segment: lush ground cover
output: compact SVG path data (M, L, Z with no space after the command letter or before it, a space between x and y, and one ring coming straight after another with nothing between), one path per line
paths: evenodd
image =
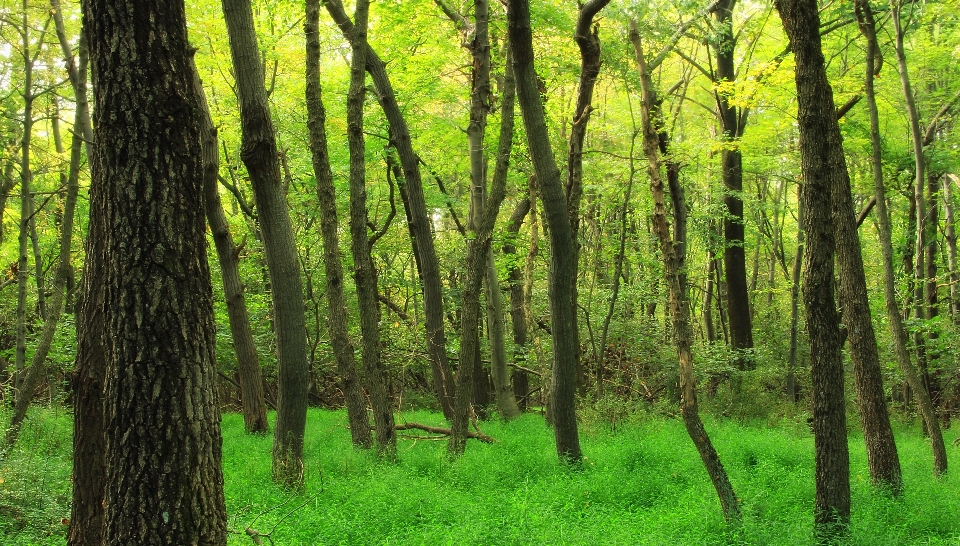
M486 422L482 430L500 441L492 446L471 441L464 459L452 463L446 456L444 441L401 439L399 464L388 464L350 448L345 412L310 410L307 430L304 492L295 495L270 484L270 437L245 436L240 415L223 416L225 483L233 545L254 544L243 531L248 527L270 535L278 546L327 544L600 545L806 544L812 542L813 439L803 419L780 421L775 428L710 420L706 422L743 504L744 523L734 530L723 522L715 493L679 420L636 416L615 426L587 422L581 435L587 464L575 471L557 464L550 432L539 415L527 415L512 423ZM933 480L927 442L912 428L901 427L897 438L907 491L897 500L869 487L862 438L850 436L853 495L853 521L849 545L960 544L960 481L956 448L951 450L953 469L944 480ZM33 413L17 447L0 466L0 544L63 544L70 494L70 414L62 410L39 409ZM437 414L404 413L399 419L440 424Z

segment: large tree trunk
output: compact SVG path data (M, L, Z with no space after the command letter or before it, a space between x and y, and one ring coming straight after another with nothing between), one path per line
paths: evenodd
M442 286L439 263L435 250L431 220L426 208L418 157L413 150L410 133L390 82L383 62L368 44L366 50L366 68L372 79L379 103L390 126L391 142L397 149L404 176L403 182L407 197L404 204L407 209L408 225L423 292L427 349L430 358L434 381L443 412L447 419L452 419L453 413L454 380L448 362L444 329ZM347 16L339 0L329 0L324 2L326 9L349 41L353 35L353 24Z
M273 451L273 477L278 483L299 486L303 478L302 453L306 416L308 372L307 367L304 301L296 246L279 169L277 145L266 91L250 0L223 0L223 9L227 25L236 83L236 89L240 110L242 137L241 157L250 177L257 203L275 312L274 330L276 335L278 352L278 399Z
M334 181L329 159L325 123L325 113L319 80L320 45L319 40L319 0L306 0L306 104L308 115L308 128L314 173L317 180L317 194L320 207L320 221L324 247L324 261L330 338L345 399L353 444L367 449L372 443L369 421L357 368L353 344L349 337L348 318L343 282L344 278L341 253L339 246L339 228Z
M742 155L739 149L739 142L746 122L747 112L730 103L731 94L718 92L716 96L725 144L721 149L722 178L724 186L724 202L728 212L724 217L724 266L730 339L731 348L740 351L752 349L753 344L749 294L746 277L743 203L741 195L743 174ZM732 27L732 15L736 0L724 0L718 3L714 14L718 22L715 77L716 83L728 82L733 83L736 79L735 61L736 49L736 39ZM741 369L751 369L753 360L742 352L736 354L737 366Z
M811 381L816 471L816 492L814 519L817 535L824 540L843 532L850 516L849 458L846 429L843 387L844 383L839 322L834 295L834 255L836 232L831 215L834 183L832 177L845 166L835 163L842 145L835 114L832 90L827 80L819 32L819 14L816 0L777 0L776 5L794 52L802 174L803 178L804 231L806 240L803 291L811 353Z
M367 20L369 5L368 0L357 0L355 23L350 41L352 51L350 85L347 98L347 132L350 156L350 218L351 244L354 261L354 276L359 304L362 340L362 355L365 379L373 410L378 454L388 460L396 459L396 434L394 430L394 419L389 394L386 389L387 373L382 361L379 325L381 316L377 294L377 273L370 254L371 244L368 238L368 215L366 202L365 153L365 144L363 132L363 107L365 92L365 59L367 52Z
M879 48L877 41L875 20L868 0L857 0L855 5L861 31L867 42L865 88L864 92L869 112L871 125L872 161L878 225L883 261L885 306L895 353L898 364L913 392L930 436L934 465L934 475L940 475L947 470L947 460L943 436L928 392L923 386L920 374L910 359L907 334L896 297L896 281L893 260L892 233L890 216L887 205L882 166L882 147L880 139L880 123L874 88L874 77L880 67Z
M651 192L654 200L653 227L659 241L669 293L669 302L674 342L679 356L681 399L681 414L688 433L699 453L718 495L725 519L734 522L740 520L739 504L729 479L699 415L693 366L689 303L686 291L685 261L686 205L674 166L667 167L675 226L673 236L670 231L660 157L667 140L659 130L662 125L659 101L646 65L636 21L631 21L630 39L634 46L641 84L642 102L641 112L644 154L648 161Z
M548 135L543 104L540 100L537 76L534 70L532 36L528 0L511 0L508 5L508 24L510 41L514 56L514 74L517 81L517 94L527 137L528 146L534 165L551 240L550 280L549 287L554 362L551 382L552 416L558 454L561 459L573 463L582 461L575 410L576 376L579 360L579 341L577 329L575 300L576 284L576 253L568 210L559 169L554 158Z
M93 168L91 211L103 215L103 224L92 230L88 261L101 264L89 269L88 287L100 285L83 298L103 311L102 330L86 330L85 335L103 340L106 366L103 410L106 472L103 501L103 545L226 544L226 522L221 465L220 417L214 386L216 377L214 320L202 201L202 165L200 135L200 107L195 96L184 4L179 1L145 5L124 0L90 0L83 5L92 62L97 77L96 162Z
M195 90L201 109L201 141L203 157L203 191L205 214L213 237L220 266L229 323L237 360L245 430L250 433L265 433L269 431L261 370L247 310L242 282L239 273L239 250L234 242L220 198L218 181L219 171L219 154L216 128L213 124L199 74L196 74Z

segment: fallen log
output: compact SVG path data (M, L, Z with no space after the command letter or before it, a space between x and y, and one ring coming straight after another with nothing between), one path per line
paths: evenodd
M435 434L439 434L449 436L452 431L448 428L438 427L412 422L396 424L394 428L398 431L403 430L421 430ZM497 443L497 440L494 438L479 432L467 431L467 438L477 439L485 443Z

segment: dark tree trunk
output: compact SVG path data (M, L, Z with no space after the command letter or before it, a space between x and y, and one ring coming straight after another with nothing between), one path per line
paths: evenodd
M872 150L872 164L878 225L883 259L885 305L897 361L915 397L930 436L934 465L934 475L939 476L947 470L947 459L942 433L929 394L924 387L918 371L910 359L907 334L900 312L896 294L896 282L893 260L892 233L882 169L882 147L880 139L880 124L874 89L875 72L880 66L875 20L868 0L856 0L855 5L861 31L867 41L865 93L870 117Z
M408 225L423 292L427 349L431 362L434 381L443 412L449 421L453 415L454 379L450 370L446 353L446 341L444 329L442 286L439 264L435 249L431 221L426 208L418 157L413 150L410 133L387 74L385 64L368 44L366 48L366 69L370 75L376 91L378 101L390 126L391 143L397 150L402 167L406 197L404 204L407 210ZM323 4L348 41L353 35L353 24L347 16L339 0L328 0Z
M554 158L548 135L543 104L540 99L537 76L535 72L529 6L528 0L511 0L508 5L508 24L510 41L514 56L514 74L517 81L517 95L526 132L528 145L534 165L551 240L550 280L549 286L554 362L551 381L552 415L558 454L561 459L573 463L582 461L575 408L576 378L579 360L579 339L577 330L575 301L576 283L576 253L568 210L559 169Z
M729 93L717 93L717 101L725 145L721 149L722 178L725 192L723 198L728 212L724 217L724 263L730 343L734 350L747 350L753 348L752 329L748 289L746 277L743 204L741 195L743 174L742 155L739 149L740 141L748 112L731 104ZM737 0L723 0L718 3L714 14L718 22L715 77L716 83L726 82L733 83L736 79L735 61L736 41L732 26L732 13ZM752 359L740 352L736 357L737 366L741 369L752 368Z
M836 163L838 155L832 150L843 150L835 114L832 90L827 80L820 38L818 6L816 0L777 0L776 5L794 52L802 174L803 178L804 233L806 243L803 288L811 355L811 382L816 471L815 527L819 537L823 540L842 533L850 517L849 459L846 430L843 387L844 382L839 321L834 298L834 281L835 217L831 216L834 183L833 178L843 166Z
M278 356L278 408L274 434L273 459L273 479L279 483L299 487L303 478L302 452L306 417L308 375L306 353L305 309L297 251L278 163L279 158L264 80L250 0L222 0L236 80L236 89L240 110L242 137L241 157L248 171L256 198L273 298Z
M229 323L238 365L240 390L245 428L247 432L260 434L269 432L261 369L247 310L243 287L239 272L239 250L234 242L220 198L218 181L219 169L219 153L216 129L211 118L199 74L196 74L195 84L198 101L201 107L201 140L203 156L203 192L205 213L213 237L220 266Z
M524 219L531 209L531 202L529 198L523 198L517 204L508 222L506 229L509 235L503 247L503 253L508 255L511 263L508 279L510 288L511 320L514 348L513 360L515 365L521 367L514 370L512 377L514 393L520 411L526 411L528 406L529 380L527 372L519 368L526 368L527 359L528 343L527 320L524 304L524 275L519 263L519 259L516 255L516 245L514 241L518 235Z
M86 330L85 336L103 343L106 370L103 411L106 475L102 504L105 508L102 543L108 545L226 545L226 522L221 465L220 417L214 387L216 376L214 319L202 200L201 113L194 90L191 48L187 40L185 9L181 0L147 5L121 0L88 0L83 6L97 90L95 162L93 169L91 211L104 221L91 230L89 262L101 264L88 269L86 304L103 310L102 330Z
M352 48L350 87L347 98L347 127L350 157L350 218L351 244L354 261L354 276L359 304L362 340L362 355L365 379L373 410L377 449L380 456L390 460L396 459L396 434L394 430L394 419L389 394L386 389L387 373L382 361L379 325L381 316L377 294L377 273L370 254L371 247L367 232L368 220L365 183L365 144L363 132L363 106L365 94L365 59L367 52L367 19L369 4L367 0L358 0L355 15L356 22L349 40Z
M325 125L325 111L319 79L320 44L318 27L320 0L306 0L306 104L308 115L308 126L313 167L317 182L317 193L320 210L321 231L324 243L324 261L330 338L345 399L353 444L367 449L372 443L369 421L357 368L353 344L349 337L348 318L343 282L344 278L338 233L339 229L334 181L329 159Z
M660 153L666 154L667 136L659 130L663 122L658 98L646 66L637 24L634 20L631 24L630 39L634 46L640 75L643 106L641 111L644 154L647 158L651 192L654 200L653 227L659 241L669 293L669 303L674 342L679 358L681 397L681 414L688 433L699 453L718 495L725 519L734 523L741 518L738 501L725 470L699 416L693 365L689 302L686 287L685 263L686 205L679 181L677 164L667 164L667 173L674 218L674 231L672 235L667 217L666 192L661 173Z

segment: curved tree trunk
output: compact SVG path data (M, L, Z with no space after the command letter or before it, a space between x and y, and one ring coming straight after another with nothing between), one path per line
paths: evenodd
M371 249L367 234L368 218L365 183L365 145L363 131L363 114L365 70L367 19L369 5L367 0L358 0L356 10L356 21L350 41L352 48L350 85L347 100L347 129L350 157L350 226L355 280L359 304L362 338L362 356L367 386L373 411L378 454L387 459L396 459L396 433L394 429L394 418L386 386L387 374L381 358L381 348L379 326L381 316L377 294L377 275L370 253Z
M261 370L247 310L243 288L238 269L240 249L235 245L220 198L218 181L219 171L219 153L216 129L211 118L200 77L196 74L195 90L201 109L201 141L203 157L203 198L205 213L213 238L220 266L229 323L237 360L245 430L249 433L267 433L269 429Z
M732 522L740 521L739 504L725 470L699 416L691 346L690 314L684 270L685 255L686 205L676 174L677 166L667 166L675 223L673 236L671 235L667 215L664 184L662 179L660 154L666 141L665 135L658 130L663 124L660 111L660 102L654 89L651 77L647 71L636 21L631 21L630 37L634 47L640 75L642 98L643 149L648 162L651 192L654 200L653 228L658 238L668 286L671 318L674 340L678 353L680 369L681 413L686 428L699 453L718 495L725 519Z
M423 292L427 349L431 362L435 386L442 409L448 420L452 419L453 411L454 380L447 360L443 316L442 284L438 258L435 250L431 220L427 212L418 158L413 149L409 130L398 103L383 62L368 44L366 50L366 69L372 79L379 103L389 124L392 144L396 147L403 171L407 199L403 202L407 208L408 225ZM324 5L348 41L353 35L353 24L347 16L339 0L326 0Z
M306 417L308 373L307 367L304 301L297 251L279 168L274 128L266 93L250 0L222 0L236 80L236 89L240 110L242 137L241 157L250 177L257 203L273 299L275 316L274 328L278 349L279 387L273 451L273 478L279 483L299 487L303 478L302 452Z
M510 0L508 11L508 28L514 56L513 68L517 84L517 94L527 137L528 146L534 165L551 239L550 279L549 286L554 361L551 385L551 415L554 428L558 455L562 460L577 464L582 460L575 409L576 377L579 360L579 340L577 331L575 299L576 285L576 252L570 220L559 169L554 158L547 131L544 109L539 96L537 75L534 70L532 36L528 0Z
M834 254L836 234L831 213L835 184L833 179L844 166L836 163L838 155L834 150L843 150L835 113L832 90L827 80L820 38L818 6L816 0L776 0L776 6L794 50L802 174L804 182L804 228L806 239L803 291L811 353L811 381L816 470L816 493L814 519L816 531L822 541L844 532L850 517L849 457L846 431L843 386L844 382L839 321L834 298Z
M325 129L325 110L322 100L319 78L320 47L318 26L320 0L306 0L306 104L308 115L308 128L314 173L317 180L317 193L320 210L321 231L324 243L324 260L330 336L345 399L353 444L367 449L372 443L369 421L354 353L354 346L349 337L348 316L343 284L344 280L342 257L339 246L339 225L333 176L329 160L327 141Z
M216 375L214 321L202 202L202 164L200 140L200 108L195 95L184 4L177 0L148 5L124 0L92 0L83 4L92 64L97 75L96 146L91 211L103 215L103 224L91 231L89 262L98 263L87 286L102 285L84 300L103 309L103 331L87 331L104 342L106 369L103 410L106 472L104 492L103 545L226 544L226 513L224 503L219 414L214 386Z
M896 282L893 262L892 231L883 178L879 119L874 88L875 71L880 67L876 28L871 6L867 0L856 0L856 7L861 31L867 41L865 92L871 124L872 161L879 233L883 258L884 280L884 292L887 315L897 361L915 397L930 436L934 475L940 475L947 471L947 460L943 436L929 394L923 385L919 372L911 361L908 346L908 338L896 297Z

